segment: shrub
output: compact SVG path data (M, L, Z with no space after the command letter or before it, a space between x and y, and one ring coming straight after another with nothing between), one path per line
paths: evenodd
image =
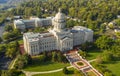
M68 70L65 66L63 69L63 73L66 74L68 74Z

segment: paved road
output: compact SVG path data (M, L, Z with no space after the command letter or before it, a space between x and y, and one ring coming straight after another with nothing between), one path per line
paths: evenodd
M5 28L4 24L2 25L0 25L0 37L2 37L4 30L4 26Z
M7 70L9 66L10 62L11 64L12 59L5 57L4 53L0 55L0 70Z

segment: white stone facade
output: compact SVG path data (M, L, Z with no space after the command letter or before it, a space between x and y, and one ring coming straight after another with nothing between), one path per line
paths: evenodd
M79 45L86 42L92 42L93 40L93 31L90 29L80 26L76 26L71 29L67 29L65 28L66 22L66 16L62 13L61 12L60 10L52 20L52 25L53 23L54 28L48 30L48 32L44 33L35 33L31 32L27 33L24 33L23 37L24 43L24 47L26 52L31 55L36 55L44 51L59 50L63 52L65 51L72 50L74 46Z
M52 25L52 17L47 17L49 18L30 18L30 20L24 20L22 19L14 20L14 28L17 29L21 29L19 30L24 31L26 29L38 27L39 27L43 26L41 27L45 26L43 27L47 26Z

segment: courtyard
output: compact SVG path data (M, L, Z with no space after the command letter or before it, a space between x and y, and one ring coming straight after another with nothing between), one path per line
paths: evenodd
M77 51L72 51L74 52L66 53L66 57L70 63L72 65L77 69L82 71L84 74L85 75L89 74L89 71L93 70L92 71L93 74L88 76L94 76L92 75L98 76L102 76L102 74L100 74L97 70L92 67L88 61L84 59L79 55Z

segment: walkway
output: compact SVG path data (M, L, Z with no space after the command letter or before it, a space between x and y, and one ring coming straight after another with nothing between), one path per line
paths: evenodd
M89 72L93 72L96 76L104 76L102 74L97 71L97 70L93 68L89 62L91 62L95 61L95 59L90 61L88 61L84 59L79 55L77 51L73 51L65 54L66 56L66 57L72 66L73 66L77 69L82 71L83 72L85 76L87 76L88 71ZM79 62L83 64L82 66L81 64L81 66L77 64Z
M92 60L87 61L90 63L96 61L96 59L94 59Z
M22 71L24 72L26 76L32 76L38 74L42 74L51 73L58 72L63 70L63 68L59 69L50 71L38 72L34 72L26 71ZM68 68L72 68L74 66L68 66L70 67L66 67Z

